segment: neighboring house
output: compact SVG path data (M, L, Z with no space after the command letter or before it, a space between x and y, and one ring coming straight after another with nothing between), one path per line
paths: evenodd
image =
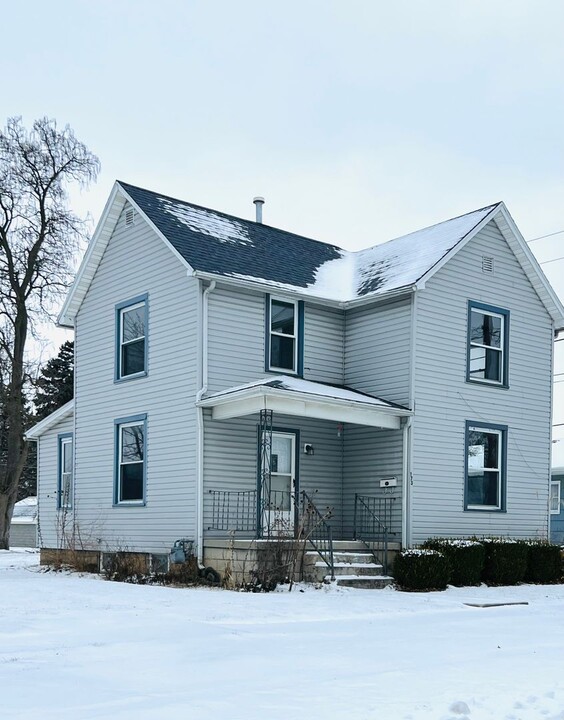
M213 550L233 536L247 539L292 532L302 523L305 504L314 505L330 524L334 539L367 538L384 523L397 546L412 546L431 536L497 535L548 537L553 337L564 324L564 310L502 202L356 253L121 183L116 183L59 318L60 325L75 328L75 400L31 430L27 437L39 441L39 498L43 550L61 547L61 517L101 552L122 549L164 555L178 538L194 539L200 560L212 565Z
M552 466L550 496L550 541L564 545L564 440L561 439L553 441L552 454Z
M10 547L26 547L33 548L37 547L37 520L38 514L37 497L33 496L24 499L16 503L14 507L10 530Z

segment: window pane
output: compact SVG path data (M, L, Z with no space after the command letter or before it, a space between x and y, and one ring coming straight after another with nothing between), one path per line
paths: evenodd
M275 509L283 511L290 511L291 485L291 476L279 476L273 475L271 479L271 486L269 502L269 509Z
M128 463L143 461L144 449L143 425L135 425L121 428L121 437L122 441L121 450L121 462Z
M122 313L122 342L127 342L145 336L145 306L143 305L130 310L124 310Z
M489 349L478 347L471 347L470 352L470 377L476 379L485 379L497 382L501 382L502 378L501 369L502 354L501 350Z
M133 463L135 464L122 465L120 469L121 476L120 491L120 501L126 501L143 500L143 463Z
M468 466L469 470L480 470L484 468L492 468L499 469L499 442L500 436L496 433L475 430L471 430L469 436L468 461Z
M492 347L501 348L502 318L482 313L475 311L471 311L471 342Z
M290 338L273 335L271 335L271 352L270 363L271 367L284 369L295 370L294 360L295 356L294 349L295 338Z
M66 442L62 444L63 457L62 460L62 473L72 473L72 442Z
M294 335L294 316L295 306L290 303L286 303L279 301L272 301L271 306L271 328L273 332L281 333L289 335Z
M145 340L141 339L122 346L122 377L145 371Z
M485 471L481 473L469 472L468 483L468 504L475 506L488 506L499 507L498 491L499 487L499 472L495 471Z
M292 443L292 439L288 437L282 437L273 435L272 442L273 472L286 473L291 473L291 468L292 460L291 455ZM274 463L274 459L276 456L276 463ZM276 469L274 469L274 465L276 465Z

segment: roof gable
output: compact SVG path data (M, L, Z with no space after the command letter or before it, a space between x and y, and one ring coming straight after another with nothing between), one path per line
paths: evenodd
M121 182L117 181L59 317L60 324L71 326L125 203L129 201L192 274L202 277L223 278L227 281L245 283L262 289L283 291L338 304L348 304L424 287L425 282L489 222L495 217L504 236L558 327L564 326L564 309L502 203L497 203L369 248L354 252L268 226L195 205Z

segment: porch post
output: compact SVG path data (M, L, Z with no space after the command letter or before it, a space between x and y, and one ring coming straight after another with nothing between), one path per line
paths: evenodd
M271 477L272 445L272 428L273 414L271 410L264 409L260 411L259 434L259 479L257 496L258 500L257 505L257 537L262 537L265 529L264 524L265 511L270 507L271 497ZM269 525L267 522L266 527L267 534L269 531Z

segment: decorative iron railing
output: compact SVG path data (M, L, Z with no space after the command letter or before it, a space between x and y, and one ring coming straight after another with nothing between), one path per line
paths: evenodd
M211 498L211 523L207 529L234 532L245 532L256 536L257 526L257 490L238 491L209 489L209 494Z
M297 503L298 508L296 532L297 537L311 544L328 567L331 579L335 580L332 529L328 521L331 516L331 511L328 507L325 514L321 513L311 498L305 491L301 491Z
M355 494L354 515L354 540L361 540L370 545L372 551L382 565L384 574L388 572L388 543L392 518L392 510L396 497L386 497L370 496Z

